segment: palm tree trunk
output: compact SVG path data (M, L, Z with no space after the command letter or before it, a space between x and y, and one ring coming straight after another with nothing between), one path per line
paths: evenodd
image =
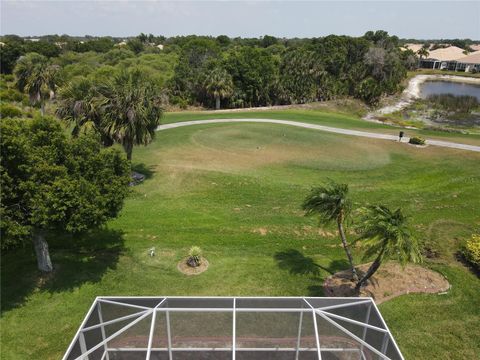
M342 218L337 221L339 233L341 238L342 244L348 259L352 273L352 277L354 281L358 281L358 276L355 267L353 263L353 259L350 252L347 242L345 233L343 227L342 222Z
M220 109L220 98L221 97L217 96L215 98L215 109L218 110Z
M40 106L41 104L40 112L41 110L41 116L44 117L45 115L45 104L42 100Z
M357 284L356 283L355 291L358 292L362 286L366 283L368 279L372 277L375 272L377 271L381 264L381 260L385 249L383 246L380 252L363 277L359 280Z
M52 272L53 268L49 253L48 245L45 239L45 232L39 229L35 229L32 235L33 239L34 247L36 253L38 268L40 271L47 272Z
M131 161L132 157L133 147L133 143L129 142L124 142L123 145L125 151L127 156L127 160Z

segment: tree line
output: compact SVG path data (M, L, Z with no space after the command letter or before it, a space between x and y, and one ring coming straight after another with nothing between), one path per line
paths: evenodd
M304 103L348 96L360 99L370 105L375 105L382 96L398 92L409 69L415 68L418 54L400 50L400 40L384 31L371 31L360 37L339 36L333 35L320 38L304 39L284 39L268 36L256 39L230 38L226 36L210 37L201 36L165 37L142 34L123 43L113 38L99 38L79 40L74 38L50 37L33 42L13 36L3 36L1 49L2 73L13 72L18 59L33 51L45 57L54 65L59 65L59 79L66 83L74 78L88 75L105 76L116 67L140 66L158 79L156 86L167 104L185 107L190 105L214 108L235 108ZM164 46L163 50L156 46L160 44Z

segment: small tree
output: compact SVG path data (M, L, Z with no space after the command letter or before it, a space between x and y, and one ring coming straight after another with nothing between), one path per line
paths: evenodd
M351 208L351 203L348 197L348 184L339 184L331 181L327 184L319 187L313 188L304 201L302 207L306 212L306 216L313 215L318 215L320 224L328 224L336 222L343 247L348 259L354 281L358 280L357 274L349 248L346 237L344 227L344 223L349 215Z
M18 246L28 239L32 239L37 257L38 267L41 271L50 272L53 268L46 239L49 233L59 232L78 233L101 225L118 214L128 193L129 173L129 164L119 150L111 148L107 149L103 148L97 139L87 136L81 136L74 139L68 138L56 119L38 117L32 120L26 119L4 119L0 122L1 138L1 212L2 220L0 230L2 250Z
M14 73L16 77L18 89L22 92L26 92L29 96L31 104L33 105L40 104L42 117L45 115L45 101L49 98L53 98L55 93L56 87L58 80L58 66L51 65L45 56L35 53L29 53L19 59L15 68Z
M233 91L233 85L232 78L224 68L218 67L211 71L208 75L205 82L205 88L208 94L215 99L215 109L218 110L220 109L220 103L221 99L226 98L232 95Z
M403 214L400 208L393 211L382 205L378 205L361 209L361 216L358 229L361 233L360 240L365 248L365 258L370 258L376 255L374 260L367 271L357 283L355 288L357 292L378 269L383 261L389 259L394 259L399 261L403 266L408 262L420 262L422 259L420 249L417 240L413 237L409 226L407 217Z

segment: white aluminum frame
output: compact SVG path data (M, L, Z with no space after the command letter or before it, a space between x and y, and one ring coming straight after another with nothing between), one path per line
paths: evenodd
M110 296L106 297L97 297L93 303L64 356L62 360L90 360L89 355L103 347L104 351L101 360L109 360L109 352L136 351L146 352L145 360L150 360L152 351L167 351L169 360L173 360L175 351L216 351L231 352L231 359L235 360L237 352L244 351L276 351L281 352L288 351L296 353L294 359L298 360L300 352L308 351L317 353L318 360L322 360L322 352L358 352L359 358L366 359L364 351L366 348L380 359L391 360L386 354L389 343L394 347L398 359L404 360L402 355L386 324L372 298L348 298L344 297L328 298L300 297L223 297L151 296L147 297L125 296ZM232 347L204 348L181 348L172 346L170 312L232 312ZM265 313L269 312L280 313L294 312L299 314L296 347L281 347L269 348L265 347L243 348L238 348L236 334L237 324L236 313L255 313L253 312ZM146 348L116 348L108 347L108 343L113 339L144 319L151 316L151 320ZM357 348L332 348L322 347L316 318L322 318L360 346ZM203 307L199 308L185 307L168 307L168 299L225 299L232 301L232 307ZM243 308L237 306L237 301L243 299L266 300L278 301L292 299L301 301L301 308L277 307L263 307ZM165 313L166 320L167 348L154 348L153 343L156 317L159 312ZM316 346L312 348L301 347L301 336L304 313L312 315ZM137 312L103 322L101 304L112 304L139 310ZM335 314L329 311L357 305L368 305L364 322ZM101 328L102 341L88 349L85 342L84 332ZM383 335L383 342L380 351L366 341L367 330L373 330ZM105 326L126 320L132 320L113 334L107 337L105 331ZM363 334L361 338L350 331L340 324L336 320L350 323L363 328ZM150 307L137 305L124 302L125 301L139 299L159 300L154 307ZM339 301L338 304L316 307L311 304L317 299L322 300ZM96 308L98 313L99 323L89 326L85 326ZM381 322L382 327L369 324L372 310L376 313ZM69 356L78 340L82 355L75 358Z

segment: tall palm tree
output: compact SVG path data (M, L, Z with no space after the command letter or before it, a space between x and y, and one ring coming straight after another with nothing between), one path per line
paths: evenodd
M42 117L45 113L45 100L54 96L58 79L58 66L51 65L45 56L35 53L30 53L21 57L20 57L14 70L18 87L21 92L26 92L29 96L30 101L32 105L40 104Z
M382 205L377 205L362 209L362 214L359 227L361 234L360 239L365 247L365 258L369 258L375 254L377 255L367 271L357 283L355 288L357 292L379 268L383 260L390 259L396 259L403 265L409 262L420 262L422 259L418 242L412 235L411 231L408 224L408 219L402 212L400 208L393 211Z
M88 78L80 77L82 78L75 78L65 86L60 89L58 95L58 104L56 113L59 118L65 120L73 126L72 130L72 134L75 138L83 131L93 130L100 134L102 142L105 146L110 146L114 143L111 138L104 130L102 124L102 109L104 99L99 96L97 84Z
M224 69L220 67L216 67L207 77L204 85L207 93L215 99L215 108L216 110L220 109L220 103L221 99L226 98L232 95L233 91L233 83L231 75Z
M129 70L124 69L115 75L111 81L103 85L98 88L102 105L102 130L107 134L115 141L121 144L126 152L128 160L131 160L134 145L147 145L152 141L155 135L155 131L159 124L162 113L160 102L153 86L145 75L138 69L134 68Z
M87 78L81 77L83 78L75 78L64 87L60 89L58 96L58 104L56 112L57 116L67 121L73 125L72 134L77 137L82 128L86 127L89 122L96 123L97 121L99 111L93 107L94 90L92 82Z
M302 208L306 211L306 215L318 215L320 224L328 224L336 222L343 247L348 259L352 273L352 277L354 281L358 281L358 277L349 248L346 237L344 227L344 223L350 213L351 207L351 202L348 197L348 184L339 184L331 181L325 185L318 187L312 189L310 194L306 198L303 203Z

